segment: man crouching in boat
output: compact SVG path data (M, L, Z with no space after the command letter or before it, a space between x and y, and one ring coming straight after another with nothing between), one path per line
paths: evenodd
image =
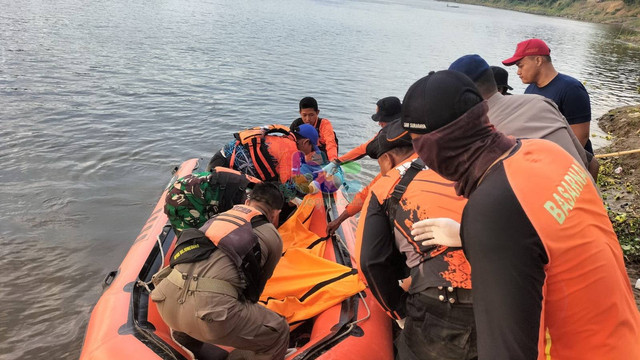
M471 268L460 247L434 246L424 247L414 241L410 235L412 223L426 217L439 217L443 214L459 220L467 200L456 195L453 182L446 180L425 166L413 149L410 134L402 128L399 119L384 127L367 147L368 156L377 159L383 176L372 185L358 224L356 249L359 250L360 267L374 296L391 317L397 320L405 319L404 329L396 341L399 359L433 360L452 359L460 360L477 359L476 335L471 292ZM397 281L406 278L409 272L412 281L406 293Z
M206 222L200 229L185 229L179 239L171 258L171 265L154 276L155 289L150 293L164 321L175 331L182 332L199 341L227 346L254 352L256 359L283 359L286 352L289 338L289 326L283 317L257 303L258 299L281 257L283 245L279 234L273 224L277 224L280 211L284 201L282 194L276 185L269 183L261 183L255 185L244 205L236 205L230 210L220 214Z

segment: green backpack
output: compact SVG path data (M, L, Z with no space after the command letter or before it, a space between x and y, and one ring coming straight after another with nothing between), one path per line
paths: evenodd
M251 189L259 180L228 168L216 168L211 172L203 172L190 174L178 179L169 187L165 202L164 211L175 230L179 232L187 228L199 228L208 220L216 214L229 210L236 204L245 203L247 190Z

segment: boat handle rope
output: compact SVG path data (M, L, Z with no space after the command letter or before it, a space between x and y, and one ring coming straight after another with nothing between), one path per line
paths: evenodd
M164 252L162 247L162 243L159 234L156 239L158 244L161 255L161 264L160 269L164 269L164 263L165 259ZM139 278L137 278L136 281L136 285L145 288L148 293L151 293L151 290L148 285L152 283L151 279L148 283L143 281Z
M371 313L369 307L364 298L361 291L358 295L361 299L367 311L367 316L361 319L348 323L347 328L345 331L330 340L328 343L335 343L340 339L350 334L357 324L366 320L370 317ZM306 359L308 355L314 354L318 351L322 350L322 347L312 351L304 356L302 359Z
M371 314L369 307L364 298L361 291L357 294L361 299L367 311L367 316L359 320L354 321L347 324L346 323L347 329L340 334L330 339L320 347L315 349L311 349L309 353L303 353L292 359L306 359L317 353L317 352L325 349L324 346L337 342L340 339L350 334L357 324L368 319Z
M159 248L161 255L161 264L160 269L163 269L165 266L165 256L162 245L162 242L159 234L156 238ZM181 167L177 166L172 170L172 178L165 188L166 191L177 179L178 175L177 174ZM139 277L136 280L136 285L145 288L150 295L151 292L149 285L153 281L146 282L142 281ZM199 168L201 159L198 159L195 164L193 170Z
M371 316L371 312L369 307L364 298L361 292L358 293L358 294L362 300L363 303L367 311L367 315L363 318L358 320L351 323L350 322L350 326L354 326L359 323L366 320ZM351 253L345 242L341 238L338 234L334 234L335 237L342 245L349 254L350 257L354 262L356 264L358 263L355 258ZM351 331L351 329L347 332L347 333Z
M349 250L349 249L346 244L337 233L334 233L333 235L338 241L342 245L349 255L350 258L357 264L358 262Z
M358 295L361 299L367 311L367 315L363 318L353 322L351 324L355 326L357 324L366 320L370 318L371 314L370 308L369 307L362 294L362 292L359 292Z

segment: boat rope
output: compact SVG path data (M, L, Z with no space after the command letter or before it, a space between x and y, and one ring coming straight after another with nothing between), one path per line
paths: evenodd
M162 242L159 234L156 239L158 244L161 256L161 264L160 269L163 269L165 265L164 263L165 261L165 255L163 249Z
M351 324L355 325L366 320L370 318L371 314L370 308L369 307L362 294L362 292L358 293L358 294L362 301L367 311L367 315L365 317L354 322Z
M145 282L139 279L137 279L136 284L137 285L141 287L145 288L145 289L149 294L151 291L150 287L149 289L148 283Z
M355 262L353 263L358 263L358 262L349 250L349 249L346 244L337 233L334 233L335 238L338 240L347 252L352 260Z
M363 303L367 311L367 315L363 318L351 323L354 326L359 323L366 320L371 316L371 312L369 307L362 294L362 292L358 293L358 294L362 300ZM335 237L338 241L344 248L347 252L354 263L355 264L359 263L358 262L358 261L351 253L345 241L341 238L339 234L335 233L334 234Z
M161 264L160 269L163 269L164 267L165 258L161 240L160 235L158 235L156 239L158 244L161 256ZM141 287L145 288L145 290L149 293L151 293L151 290L149 286L152 282L151 279L149 282L145 282L138 278L136 280L136 284Z
M640 153L640 149L636 149L632 150L622 151L617 152L602 154L597 154L593 157L598 158L602 158L618 156L623 155L631 154L636 153Z
M362 300L362 302L364 305L367 311L367 315L363 318L358 320L351 323L354 326L359 323L366 320L371 316L371 312L369 307L362 294L362 292L358 293L358 294ZM334 234L335 237L342 245L349 254L350 258L354 261L355 264L359 263L351 253L345 242L341 238L338 234Z
M371 313L370 309L364 298L361 291L358 295L361 299L367 311L367 316L361 319L346 324L347 328L339 334L332 338L323 346L319 347L304 355L301 359L316 358L309 356L326 349L326 345L336 343L342 338L351 334L352 330L356 327L357 324L366 320L370 317Z

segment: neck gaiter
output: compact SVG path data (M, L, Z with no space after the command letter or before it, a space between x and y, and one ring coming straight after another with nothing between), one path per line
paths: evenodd
M481 177L492 163L515 144L515 139L497 131L486 115L488 108L485 100L472 108L453 122L432 132L413 139L413 148L427 166L446 179L456 182L455 187L457 194L468 198L476 187Z

